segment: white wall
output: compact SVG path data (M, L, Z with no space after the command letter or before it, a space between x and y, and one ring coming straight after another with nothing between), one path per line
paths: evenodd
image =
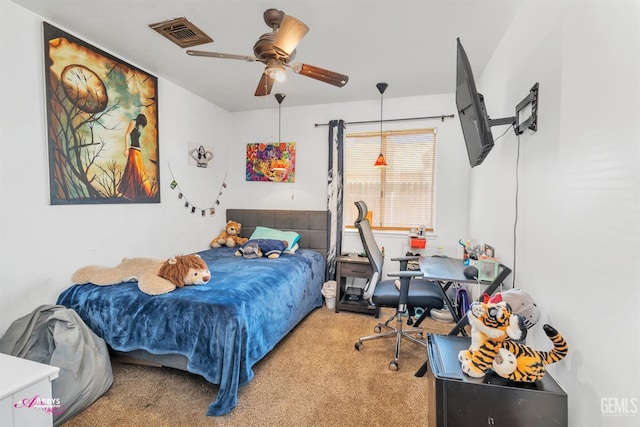
M271 100L276 109L233 113L233 138L235 142L231 148L231 174L234 184L234 207L253 207L258 206L275 209L327 209L328 127L314 124L326 124L333 119L343 119L347 123L380 119L380 103L377 90L372 87L372 101L319 105L307 107L286 108L286 97L281 112L281 140L297 144L296 183L266 183L245 181L243 163L247 143L278 141L278 113L276 99ZM468 206L468 188L469 166L457 115L453 118L384 123L384 130L429 127L435 127L437 131L437 201L435 233L428 236L428 245L434 248L441 245L455 254L458 238L467 238ZM389 87L385 93L384 106L384 118L409 118L448 115L456 112L453 94L400 98L393 98L393 81L388 81ZM385 248L387 258L403 255L409 249L407 233L376 233L377 243ZM358 235L353 231L344 231L343 252L359 252L363 249ZM379 128L379 124L347 125L346 132L373 131ZM388 261L384 267L385 272L399 269ZM345 218L345 224L352 224L355 218Z
M486 97L488 110L495 117L507 116L536 80L540 83L540 131L521 135L520 186L516 265L517 285L532 293L543 312L543 320L556 326L569 339L569 357L549 369L569 395L571 426L637 426L639 415L607 416L601 403L640 397L638 365L640 326L637 314L640 297L637 270L639 255L639 128L639 13L635 0L602 2L527 1L485 71L476 70L479 87ZM312 126L338 117L350 121L377 119L379 112L378 96L373 87L372 101L289 109L282 103L282 139L299 143L295 184L252 183L244 181L245 143L277 139L277 104L271 110L230 114L160 78L160 146L162 204L150 205L49 206L44 113L41 19L7 0L0 0L4 25L1 30L0 171L0 334L12 320L41 304L53 303L75 268L90 263L115 263L123 256L161 256L203 249L221 229L226 207L324 209L326 204L327 128ZM469 172L457 119L432 123L438 127L438 209L435 244L449 245L462 236L492 242L506 265L513 265L516 138L511 131L500 140L483 165ZM393 81L389 81L389 98L385 97L385 117L400 117L446 114L454 111L453 95L393 99ZM171 189L167 161L192 203L207 204L215 201L225 170L230 174L217 217L201 218L188 214ZM216 148L213 168L204 170L186 166L186 144L203 142ZM386 235L377 237L390 254L406 240ZM540 328L535 326L530 343L539 349L549 348ZM345 237L345 250L359 250L356 236Z
M524 97L534 82L540 82L539 129L535 135L527 132L520 137L520 184L516 266L517 284L533 295L543 313L540 325L535 327L529 343L540 350L551 346L541 329L541 323L552 323L569 342L569 357L548 369L569 394L570 426L627 426L639 424L640 372L638 365L640 326L637 313L640 300L638 268L639 252L639 138L640 52L639 7L637 1L545 2L525 3L478 81L479 90L485 95L488 111L494 116L511 115L515 104ZM510 131L496 146L483 165L472 171L470 231L473 237L495 242L508 265L513 265L513 226L515 219L515 172L517 137ZM632 413L614 417L608 412L621 412L625 401ZM494 135L500 134L503 128L494 128Z
M57 295L68 286L72 272L79 267L90 264L116 265L122 257L163 257L205 249L224 224L224 212L233 195L226 191L221 198L220 213L216 217L192 215L169 187L171 181L168 163L181 187L192 203L202 207L214 204L221 185L228 156L229 126L229 113L163 79L159 79L159 122L161 203L141 205L97 205L49 206L43 71L42 18L6 0L0 0L4 24L0 30L0 51L4 64L0 69L0 204L0 271L2 276L0 306L0 333L4 333L11 321L31 311L39 305L55 303ZM215 158L208 169L188 166L187 153L189 143L213 146Z
M21 64L17 67L1 67L2 83L0 158L0 196L3 202L0 211L1 251L0 266L4 280L0 302L0 334L8 327L11 321L40 305L54 303L59 292L68 286L71 274L79 267L90 264L115 265L124 257L162 257L205 249L212 238L222 230L227 207L278 209L326 209L327 189L328 127L313 125L335 119L350 121L375 120L379 117L379 94L372 87L372 101L342 104L331 104L300 108L286 108L286 97L282 109L281 140L297 142L296 183L265 183L244 181L246 143L278 140L278 107L274 97L265 98L271 109L231 114L176 86L159 76L159 118L161 203L152 205L100 205L50 206L47 168L45 110L43 86L42 18L6 0L0 0L3 16L7 16L0 43L4 63ZM468 219L468 168L458 120L453 119L385 124L385 129L404 127L438 127L438 151L436 233L429 237L430 245L441 245L455 251L457 239L466 236ZM420 117L455 113L455 106L452 94L434 96L393 99L393 81L389 81L385 99L385 118ZM200 207L210 206L215 202L226 172L228 188L223 191L215 217L190 214L169 184L172 177L169 167L190 202ZM215 157L208 170L188 166L186 153L189 143L213 146ZM383 233L377 237L389 255L402 255L408 248L406 234ZM356 233L347 232L344 241L344 251L361 251L361 245ZM354 131L372 129L353 125L347 130ZM19 34L21 44L10 43ZM385 270L397 268L387 263ZM29 84L16 85L18 80ZM129 58L121 58L135 65Z

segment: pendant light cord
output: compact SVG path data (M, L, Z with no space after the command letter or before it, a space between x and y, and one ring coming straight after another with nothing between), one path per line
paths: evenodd
M383 120L383 92L381 92L381 99L380 112L381 110L380 117L380 131L381 145L382 143L382 138Z
M281 139L281 104L279 104L279 120L278 139L278 143L282 142Z
M281 106L282 102L286 96L284 93L278 93L274 95L278 103L279 107L278 106L279 110L278 131L278 143L282 142L281 141Z
M380 153L375 162L374 167L382 168L387 167L387 164L383 154L383 103L384 105L383 99L383 95L388 85L387 83L381 83L383 82L375 84L381 96L380 101Z

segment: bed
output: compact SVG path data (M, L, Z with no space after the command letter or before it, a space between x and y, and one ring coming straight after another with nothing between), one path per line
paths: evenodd
M208 249L199 253L209 266L212 278L206 285L188 286L163 295L151 296L140 292L135 281L112 286L75 285L64 290L58 298L58 304L75 310L89 327L108 344L115 354L142 362L182 369L202 376L210 382L219 385L218 394L208 408L207 415L216 416L228 413L237 406L238 389L253 379L252 366L261 359L301 321L312 311L322 305L321 289L326 276L327 216L326 211L299 211L228 209L226 217L242 223L242 237L250 237L257 226L300 233L299 249L293 254L284 253L277 259L262 258L251 259L235 256L233 248Z

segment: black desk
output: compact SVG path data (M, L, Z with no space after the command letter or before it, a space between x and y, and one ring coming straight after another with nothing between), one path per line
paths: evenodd
M460 259L441 257L420 257L419 262L420 269L426 279L430 280L438 284L445 304L451 313L456 324L448 335L467 335L465 327L468 323L468 319L465 315L461 320L456 312L451 301L446 294L447 289L454 283L480 283L488 286L485 292L491 296L511 272L509 268L500 263L500 270L493 282L479 282L474 279L469 279L464 276L464 270L467 266L464 265L464 261ZM427 360L420 369L416 372L416 376L421 377L427 372L428 364Z
M501 270L493 282L486 282L466 278L464 274L465 265L462 259L439 257L428 257L420 257L419 262L420 269L426 279L433 281L438 284L444 301L446 306L452 315L456 325L450 332L449 335L466 334L464 327L467 323L466 315L462 320L455 310L452 302L448 297L446 293L449 287L455 283L478 283L489 286L485 292L490 295L494 293L507 276L511 273L511 270L500 263Z

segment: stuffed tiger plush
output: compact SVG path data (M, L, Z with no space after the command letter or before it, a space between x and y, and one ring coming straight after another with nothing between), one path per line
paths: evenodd
M503 301L496 303L488 303L476 302L472 303L467 314L471 329L471 344L469 349L459 352L458 357L463 372L472 377L481 378L492 366L493 361L504 340L521 340L525 338L527 330L521 317L513 313L508 303Z
M510 341L503 341L492 364L493 370L500 376L514 381L527 382L535 382L540 380L545 374L545 366L549 364L554 363L562 359L567 355L568 347L566 342L556 329L549 325L544 324L543 328L545 333L552 341L554 346L552 350L547 352L540 351L536 351L525 345Z

